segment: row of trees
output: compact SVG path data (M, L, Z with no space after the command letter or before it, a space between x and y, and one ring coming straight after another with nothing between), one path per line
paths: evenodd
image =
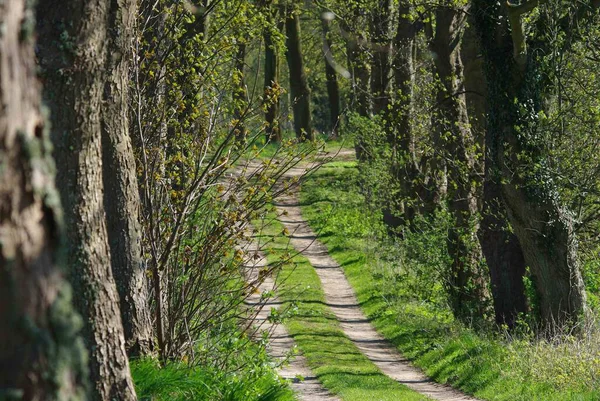
M0 385L2 396L29 399L136 399L128 359L153 355L161 361L186 360L191 363L224 364L233 351L213 353L225 336L253 337L238 332L247 316L240 305L259 283L244 281L240 244L247 242L246 226L285 185L274 188L285 170L298 160L304 150L277 153L278 163L270 162L233 176L227 173L251 147L259 136L282 142L279 127L278 60L287 36L287 56L299 79L293 90L299 139L313 138L307 105L309 94L303 75L298 16L291 5L263 5L240 1L233 6L218 1L193 4L189 2L81 0L67 3L45 0L37 2L11 1L0 4L0 22L5 28L0 40L2 110L0 114L1 161L0 274ZM264 101L247 89L244 79L246 51L262 37L268 38L274 78L266 80ZM259 280L278 267L269 265Z
M444 278L451 307L457 317L467 322L484 317L489 299L493 302L497 323L513 327L520 315L535 311L546 329L576 324L587 314L586 299L575 232L580 231L587 250L596 246L588 231L596 213L596 181L578 181L577 168L596 169L596 157L572 167L573 155L595 146L594 89L582 87L578 77L582 70L590 71L598 30L598 3L594 1L576 3L557 1L526 1L506 4L477 1L411 2L373 1L372 12L364 12L364 4L339 5L331 3L349 40L348 60L353 76L350 104L357 115L380 121L375 128L357 118L353 126L359 127L356 150L367 177L369 169L387 171L387 184L374 183L388 228L401 236L403 230L419 230L420 216L431 216L442 207L452 216L447 241L451 265ZM529 275L534 282L536 306L527 296L523 278ZM558 128L562 139L556 137Z
M230 169L262 143L280 142L285 145L286 105L292 110L296 141L315 139L315 112L319 107L308 86L328 100L331 132L336 135L356 129L356 148L368 192L376 194L389 230L400 236L445 209L451 218L446 245L452 262L444 275L450 305L457 317L466 321L484 316L491 297L497 322L513 326L521 313L537 311L545 326L575 324L586 314L586 297L577 242L580 238L585 256L596 249L598 206L597 156L600 88L595 81L600 31L597 0L574 3L557 0L494 4L481 0L430 2L367 0L340 4L332 0L309 5L290 1L123 1L94 0L25 2L15 0L0 4L0 97L0 329L0 386L10 396L32 399L58 398L135 399L128 358L154 354L160 361L179 360L223 366L233 351L220 351L221 338L238 335L243 300L257 285L243 281L242 258L237 246L247 240L246 223L257 217L276 192L275 184L303 151L283 153L253 169L229 175ZM536 298L527 295L523 280L527 274L534 280Z

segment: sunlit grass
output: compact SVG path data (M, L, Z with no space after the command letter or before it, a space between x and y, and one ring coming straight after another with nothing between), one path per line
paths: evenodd
M435 231L425 229L397 246L386 243L379 216L369 211L357 185L358 172L348 162L327 164L304 183L302 192L303 216L320 235L332 256L343 268L357 295L362 308L381 334L395 344L401 352L438 382L449 383L483 399L498 401L504 400L539 401L600 400L600 340L597 330L590 329L588 338L560 337L554 342L539 339L525 332L511 336L498 332L474 331L455 321L444 302L443 288L435 285L435 279L428 288L418 281L423 274L431 274L443 264L443 241Z
M343 333L337 320L325 303L325 298L317 275L314 269L303 256L293 256L293 262L286 265L280 275L282 285L279 291L279 296L284 303L284 308L294 312L285 321L285 325L305 357L312 371L325 387L345 401L386 400L392 401L401 400L425 400L426 398L382 374L375 365L366 358ZM290 250L287 237L283 234L283 226L274 219L275 214L271 212L268 217L269 224L265 225L261 231L262 238L273 238L273 242L268 247L267 258L271 262L294 252Z
M142 401L199 401L203 400L218 401L294 401L292 390L273 373L250 379L244 372L238 372L222 373L218 369L199 366L190 367L183 363L170 362L161 368L155 360L149 359L131 361L131 368L138 398Z

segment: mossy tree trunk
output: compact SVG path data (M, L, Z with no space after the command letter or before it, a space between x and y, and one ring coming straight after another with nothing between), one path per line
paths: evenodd
M441 83L441 87L437 94L437 105L439 109L442 136L437 144L438 150L448 162L448 203L453 222L448 234L448 250L453 262L448 277L448 286L451 306L458 319L467 320L483 315L487 297L486 276L481 266L481 250L476 235L479 223L478 218L477 183L479 179L476 169L474 140L470 126L465 94L463 68L460 56L461 43L465 25L465 10L454 7L439 6L435 13L435 33L430 46L434 55L435 69Z
M577 256L577 245L571 214L561 205L550 180L545 179L547 172L543 169L545 157L540 146L535 144L535 118L543 103L542 94L546 92L545 83L538 79L539 67L535 58L528 55L521 24L521 15L537 6L537 2L527 2L515 8L509 13L505 5L491 4L483 0L473 0L473 10L482 45L489 96L488 134L493 145L490 161L500 176L501 197L504 203L509 221L521 245L526 265L530 267L535 283L542 320L548 329L577 322L584 314L586 307L586 296ZM537 43L542 49L545 43Z
M64 279L61 252L63 229L61 207L54 180L54 166L45 118L41 111L40 85L36 75L34 17L31 3L24 0L13 0L0 4L0 25L3 29L0 39L0 158L2 165L0 175L0 398L26 400L86 400L88 377L85 348L79 333L82 323L71 303L71 289Z
M136 400L127 357L118 294L112 272L104 211L102 169L102 125L101 110L106 77L107 29L110 1L106 0L64 2L55 0L42 0L38 2L39 62L45 80L44 99L51 111L51 131L58 168L58 184L65 211L68 252L69 277L74 289L76 305L84 320L84 336L87 346L91 351L89 362L91 380L93 384L92 400Z
M315 140L312 124L310 106L310 91L304 67L300 35L300 23L299 12L295 7L289 6L292 8L286 10L285 20L286 42L286 56L289 70L290 84L290 90L294 120L294 127L297 137L300 141Z

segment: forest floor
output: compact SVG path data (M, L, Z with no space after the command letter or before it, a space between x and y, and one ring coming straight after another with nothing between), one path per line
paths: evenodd
M317 275L324 295L324 306L332 316L336 319L343 336L370 362L376 366L380 373L411 390L404 399L429 399L451 401L477 400L449 386L436 383L399 353L395 347L381 336L362 312L354 291L339 264L329 256L327 248L319 241L317 236L303 218L299 200L298 189L277 198L275 202L278 221L284 228L291 246L306 259ZM347 398L343 380L333 384L333 391L341 398L336 398L327 392L318 381L319 375L312 372L305 357L300 355L291 359L291 363L280 372L283 377L292 378L293 387L301 400L319 400L352 399L352 395ZM271 334L270 352L274 357L281 358L289 353L294 344L294 338L280 325L276 325ZM286 172L286 178L301 177L305 174L307 165L300 165ZM263 322L267 320L271 306L275 307L281 303L275 298L259 315L259 321ZM347 160L353 157L353 151L345 150L338 153L333 160ZM335 359L344 360L349 358L343 354L337 354L331 349L328 356L330 363L335 363ZM275 284L271 280L264 283L263 291L272 289ZM262 254L257 263L266 263ZM304 377L304 381L295 380L300 376ZM321 368L329 362L321 362ZM301 352L306 352L299 343ZM363 397L370 394L362 391ZM326 342L322 342L321 346L326 346ZM303 332L303 336L311 335Z

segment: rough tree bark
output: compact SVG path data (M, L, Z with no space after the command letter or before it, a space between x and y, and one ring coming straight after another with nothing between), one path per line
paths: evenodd
M482 315L487 295L485 275L481 267L481 251L476 235L478 227L477 175L474 150L474 140L470 127L465 95L463 67L460 55L461 42L464 31L465 11L454 7L439 6L435 13L435 33L430 48L435 55L434 60L436 71L441 83L441 88L436 95L443 135L437 145L438 149L449 162L447 166L449 183L448 188L449 210L453 218L453 223L448 235L448 249L452 260L452 264L448 279L448 287L452 309L458 318L466 320Z
M310 107L310 91L304 68L300 36L300 22L298 10L293 8L286 10L285 20L286 38L286 56L289 70L290 84L290 90L294 119L294 126L297 138L302 141L311 140L315 139L312 125Z
M586 296L577 256L577 245L570 213L562 207L550 183L542 178L543 172L533 166L543 165L544 156L529 133L535 130L535 122L530 119L542 106L541 94L546 92L542 81L537 78L539 68L534 58L529 57L521 24L521 14L537 6L537 2L527 2L508 13L506 7L499 4L491 4L483 0L473 0L473 9L484 55L486 76L489 87L489 110L487 128L494 146L490 159L501 176L501 193L510 223L522 247L526 265L530 267L538 295L541 316L547 328L552 329L556 323L560 326L577 322L584 314L586 307ZM527 113L521 112L524 107L528 109ZM506 22L508 14L510 25Z
M322 18L323 42L324 56L326 79L326 83L330 110L331 138L336 138L339 132L340 118L340 95L337 74L330 60L333 59L331 48L332 44L329 34L329 20Z
M391 0L377 0L377 4L371 15L370 27L371 33L371 42L373 57L371 64L371 91L373 102L373 114L387 113L388 107L390 100L391 64L392 42L390 38L391 24L391 7L392 3Z
M129 81L130 59L133 36L133 29L137 15L137 3L133 0L112 1L109 13L108 32L108 44L109 48L106 69L107 77L104 87L104 94L102 112L102 132L104 197L112 270L119 294L121 314L128 354L132 357L148 354L151 348L152 334L148 303L147 277L142 254L142 237L140 219L140 201L135 160L129 130Z
M83 323L71 304L71 288L63 278L62 261L59 256L63 232L62 213L54 182L55 167L52 158L46 123L41 111L40 86L36 76L34 18L33 6L24 0L0 3L0 24L3 28L0 37L0 156L2 166L0 175L0 398L26 400L87 400L87 380L86 353L79 332Z
M106 63L107 24L110 1L104 0L63 2L55 0L43 0L38 3L39 61L45 81L44 98L51 110L52 136L58 168L58 183L65 211L68 251L69 277L74 289L76 305L84 320L84 338L91 353L89 363L93 388L91 400L136 400L135 393L129 370L129 364L126 352L117 290L112 273L104 212L102 175L101 112Z

